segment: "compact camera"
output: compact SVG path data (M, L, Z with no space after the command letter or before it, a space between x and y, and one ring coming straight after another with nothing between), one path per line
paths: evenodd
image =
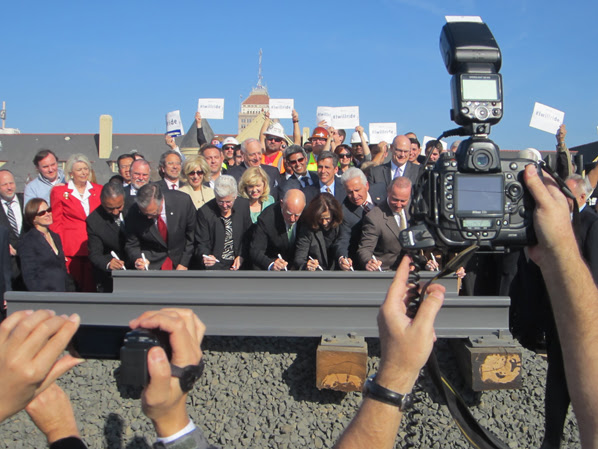
M435 165L429 169L422 167L419 179L415 186L410 211L413 225L400 234L401 243L405 249L423 249L437 246L453 248L465 247L474 244L494 250L528 245L534 241L532 222L533 200L523 185L523 172L526 165L534 162L527 159L501 160L498 146L488 138L491 126L499 122L503 115L502 82L500 73L501 52L487 25L478 21L449 21L443 28L440 38L440 48L448 72L453 75L451 82L452 104L451 119L462 127L444 133L442 137L453 135L470 136L462 142L455 153L450 152L442 153Z

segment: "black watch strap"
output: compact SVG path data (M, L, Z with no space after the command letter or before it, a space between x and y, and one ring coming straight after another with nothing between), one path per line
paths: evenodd
M411 406L413 402L412 395L411 393L401 394L388 389L380 385L375 382L375 375L374 375L367 378L364 387L364 395L368 397L390 405L398 407L400 411L403 411Z
M184 367L180 367L176 365L170 364L171 370L171 376L179 379L180 386L182 391L186 393L192 389L196 381L200 378L203 373L205 365L204 359L202 358L198 365L189 365Z

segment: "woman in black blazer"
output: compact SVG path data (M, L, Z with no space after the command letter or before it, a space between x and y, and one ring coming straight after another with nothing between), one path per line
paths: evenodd
M343 221L343 217L341 205L331 193L320 193L310 202L301 215L297 237L294 263L299 269L313 271L320 270L332 270L338 265L334 257L333 243L340 237L340 225Z
M53 223L52 212L46 201L40 198L34 198L29 200L25 207L24 219L32 228L20 240L18 250L24 282L29 291L48 291L65 292L67 285L67 274L64 254L60 238L57 234L49 230L49 226Z

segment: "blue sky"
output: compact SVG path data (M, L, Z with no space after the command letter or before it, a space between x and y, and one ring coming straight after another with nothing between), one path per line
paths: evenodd
M455 126L450 120L450 78L440 56L438 42L445 15L479 15L489 25L503 53L504 119L492 129L491 138L503 149L554 149L554 136L528 126L535 101L564 111L570 147L598 140L597 55L598 29L595 25L598 9L596 2L572 2L509 0L498 1L382 0L361 1L245 2L220 1L122 2L45 2L37 1L4 2L2 8L3 63L0 72L0 101L7 101L7 126L19 128L24 133L97 133L100 114L113 115L115 133L164 133L166 112L180 108L184 127L190 127L199 97L225 98L225 119L209 121L215 133L236 133L240 96L246 97L257 82L258 51L263 48L263 77L272 98L293 98L303 126L315 126L316 106L359 106L362 123L367 129L368 122L397 122L399 132L414 131L420 136L435 135ZM290 121L282 121L290 133Z

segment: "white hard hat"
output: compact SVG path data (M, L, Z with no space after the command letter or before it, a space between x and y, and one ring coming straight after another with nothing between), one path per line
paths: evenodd
M270 135L284 139L286 139L283 126L279 123L274 122L269 125L269 126L265 132L265 135Z
M352 134L350 142L351 144L358 143L362 143L361 137L359 133L359 132L356 131ZM363 134L367 143L369 143L369 140L367 134L364 132Z
M232 137L228 137L223 140L222 145L223 147L227 145L231 145L238 146L239 144L239 143L236 138Z

